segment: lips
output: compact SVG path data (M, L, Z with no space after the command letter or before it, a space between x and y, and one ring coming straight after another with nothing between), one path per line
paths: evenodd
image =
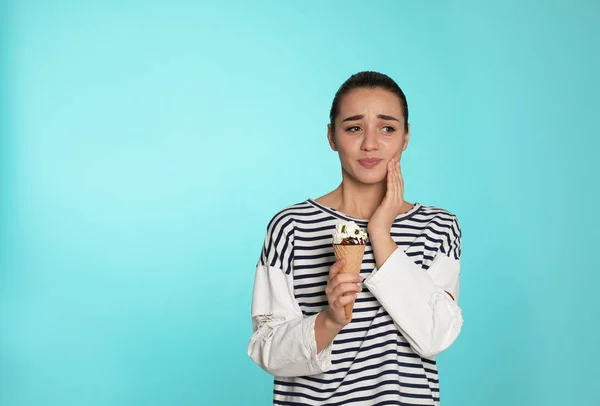
M363 166L369 168L371 168L375 166L381 162L382 160L383 159L375 158L362 158L364 159L359 159L359 163Z

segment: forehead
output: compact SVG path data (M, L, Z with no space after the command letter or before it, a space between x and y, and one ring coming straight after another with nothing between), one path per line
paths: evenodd
M350 91L340 99L339 115L342 120L344 117L359 114L385 114L394 116L401 120L402 116L402 109L400 100L398 96L390 91L378 88L371 89L369 88L360 88Z

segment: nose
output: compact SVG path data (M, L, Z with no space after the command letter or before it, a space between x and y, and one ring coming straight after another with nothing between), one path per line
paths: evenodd
M377 150L378 148L378 137L377 132L367 128L364 133L363 142L362 140L361 148L362 150L367 151Z

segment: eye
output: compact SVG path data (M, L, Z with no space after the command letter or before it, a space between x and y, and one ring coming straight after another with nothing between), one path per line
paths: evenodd
M382 128L384 132L388 133L392 133L396 131L393 127L389 126L386 126Z
M351 126L346 129L346 131L351 132L355 132L360 131L360 127L358 126Z

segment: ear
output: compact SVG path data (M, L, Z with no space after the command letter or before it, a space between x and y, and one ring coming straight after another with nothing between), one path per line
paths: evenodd
M410 138L410 123L407 124L408 129L405 135L404 145L403 146L402 151L405 151L407 148Z
M337 151L337 148L335 142L335 137L331 127L331 124L328 124L327 127L327 136L330 146L333 151Z

